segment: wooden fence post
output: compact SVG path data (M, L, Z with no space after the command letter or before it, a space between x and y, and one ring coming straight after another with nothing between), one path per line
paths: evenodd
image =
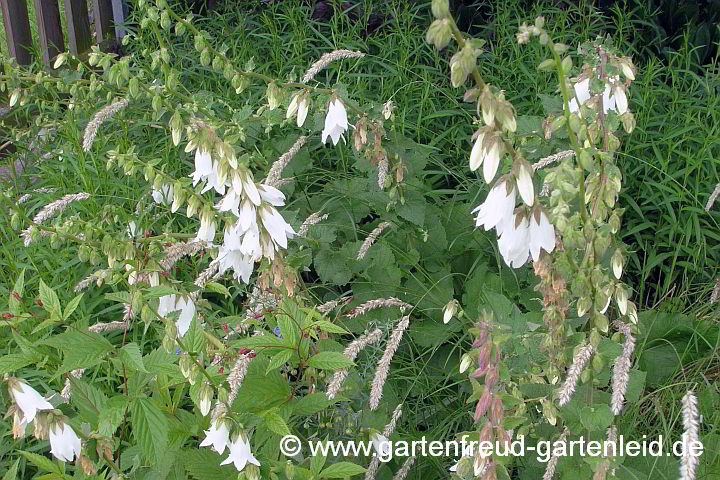
M46 66L50 67L52 61L56 55L64 50L64 38L61 25L59 8L57 0L35 0L35 6L38 34L41 45L43 61Z
M113 14L111 0L92 0L96 36L96 42L99 46L104 40L115 37L115 33L112 25L113 21Z
M113 17L115 22L116 28L116 39L120 40L125 34L125 30L120 24L124 23L127 17L128 12L127 7L125 0L111 0L112 5Z
M32 61L30 51L32 43L26 0L2 0L2 6L5 28L7 42L10 56L15 57L18 64L23 65L28 65Z
M65 10L68 28L68 33L70 45L70 51L76 56L86 52L90 49L91 44L89 23L87 5L85 0L64 0Z

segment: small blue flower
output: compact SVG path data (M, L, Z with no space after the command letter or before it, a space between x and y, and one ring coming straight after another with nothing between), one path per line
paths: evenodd
M278 327L276 327L273 331L276 336L281 339L283 339L284 338L282 334L281 333L281 329Z
M175 354L178 355L182 354L182 350L180 348L176 348Z

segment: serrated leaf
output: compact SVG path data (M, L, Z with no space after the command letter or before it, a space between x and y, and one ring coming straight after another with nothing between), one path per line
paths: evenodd
M227 298L231 297L231 293L227 287L217 282L209 282L205 285L205 289L209 291L223 295Z
M0 376L17 370L40 360L42 357L38 354L21 352L23 353L17 353L0 356Z
M66 306L63 315L63 320L67 320L78 307L84 295L84 292L82 292L72 299Z
M96 426L100 414L106 409L107 399L103 392L98 389L94 386L80 379L70 375L69 377L72 390L71 403L78 411L81 418L91 424Z
M42 279L40 279L39 292L39 297L42 303L45 310L52 315L56 315L60 317L62 312L60 302L56 292L51 288L47 285L46 285Z
M130 297L129 292L109 292L104 295L104 298L107 300L125 304L130 302Z
M300 416L306 416L314 414L321 411L338 402L345 400L340 397L336 397L333 399L328 399L326 393L312 393L297 400L293 409L293 415Z
M590 431L603 431L612 424L614 418L609 405L601 404L595 404L595 405L583 407L580 419L583 425Z
M168 295L174 294L178 294L179 292L173 288L168 285L158 285L145 289L143 293L143 298L148 299L159 298Z
M197 448L190 450L186 450L181 453L185 459L185 468L190 475L198 480L226 480L236 478L238 473L233 465L220 465L222 457L209 449L203 448Z
M28 461L42 470L57 474L61 474L61 471L57 464L48 458L34 453L20 450L18 452Z
M102 409L98 417L98 433L107 437L112 437L124 419L125 417L125 413L129 403L129 399L121 394L108 400L104 409Z
M320 352L309 359L308 364L309 366L320 369L333 370L337 370L354 365L352 361L343 354L338 352Z
M20 459L18 458L5 474L2 480L16 480L17 476L17 472Z
M339 462L331 465L320 473L320 478L347 478L367 472L365 468L356 464L348 462Z
M63 353L63 364L55 374L58 375L79 368L87 368L93 366L101 361L114 347L108 340L101 335L90 331L69 330L61 334L56 335L42 342L44 344L49 345L57 349Z
M145 373L148 373L144 365L141 349L136 343L132 342L123 346L119 351L121 360L128 368Z
M314 265L318 274L323 281L336 285L344 285L348 283L352 277L352 273L346 262L346 259L338 252L328 249L321 249L316 255L314 259Z
M350 334L346 330L339 326L332 323L332 322L325 320L321 320L314 323L313 325L322 331L330 333L341 334Z
M290 360L294 352L290 349L286 349L281 351L272 358L269 363L266 372L267 373L281 366Z
M133 434L147 460L151 462L159 462L167 446L168 430L168 423L163 412L153 400L148 398L136 398L131 405L131 421L133 429Z
M265 423L268 429L272 432L282 436L289 435L290 431L288 426L284 419L274 410L270 410L262 415L265 420Z
M326 462L327 456L322 454L323 448L317 448L315 455L312 456L310 462L310 469L315 476L318 476ZM322 443L327 444L327 436Z

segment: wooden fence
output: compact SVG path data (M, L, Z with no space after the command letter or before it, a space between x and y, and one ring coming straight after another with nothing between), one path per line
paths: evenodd
M101 44L105 40L121 38L125 33L121 25L125 20L128 11L125 0L92 0L91 5L95 32L91 32L90 19L87 0L62 0L64 4L64 11L67 23L69 50L75 55L80 55L88 51L93 43ZM10 56L15 57L18 64L25 65L32 63L31 51L33 43L28 14L27 0L0 0L2 8L7 43ZM53 59L59 52L65 51L65 45L58 0L33 0L35 9L38 39L44 64L49 67Z

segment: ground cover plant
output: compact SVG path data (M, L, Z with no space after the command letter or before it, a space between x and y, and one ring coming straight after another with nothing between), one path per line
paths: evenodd
M6 64L2 79L12 108L33 120L31 127L12 131L20 155L33 155L34 167L8 183L3 199L2 360L4 411L0 472L7 478L383 478L711 478L718 474L717 309L709 300L717 272L717 215L703 210L717 180L714 110L717 76L711 64L701 78L676 65L633 61L633 17L598 18L589 6L561 10L544 4L529 12L516 2L497 2L490 23L459 29L447 2L360 4L315 23L305 2L261 2L198 18L163 0L137 3L123 56L95 51L86 64L64 53L51 73ZM370 456L309 455L307 441L371 440L380 455L384 440L471 438L505 440L524 435L528 442L621 435L635 439L663 434L666 450L678 438L703 441L703 456L552 458L486 456L476 451L441 457L401 455L386 463ZM294 457L280 453L280 438L296 434L306 446ZM373 14L386 20L370 34L366 26Z

